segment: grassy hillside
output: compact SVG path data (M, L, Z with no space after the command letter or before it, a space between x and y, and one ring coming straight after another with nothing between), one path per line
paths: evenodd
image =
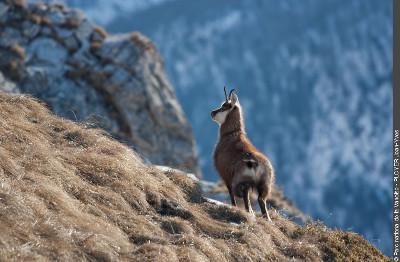
M287 220L277 212L270 212L274 222L270 223L264 218L258 216L254 218L239 209L207 202L202 197L198 184L183 173L175 171L163 172L151 166L147 166L132 150L109 137L100 130L95 130L54 116L39 102L25 96L10 96L0 91L0 260L44 260L79 261L83 260L118 261L286 261L390 261L358 234L329 229L321 225L312 224L301 227Z

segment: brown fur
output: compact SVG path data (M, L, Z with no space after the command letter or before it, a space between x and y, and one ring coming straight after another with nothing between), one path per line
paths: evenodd
M249 140L245 132L243 118L241 112L240 105L237 103L229 113L220 128L220 133L219 140L214 152L214 164L219 174L227 186L231 199L232 205L236 205L235 195L244 198L246 210L251 212L251 206L248 195L249 188L255 189L258 193L258 200L262 213L267 214L265 202L270 192L274 179L274 172L271 164L268 158L257 149ZM258 176L249 176L244 173L250 169L258 170ZM222 110L221 108L214 111L214 115Z

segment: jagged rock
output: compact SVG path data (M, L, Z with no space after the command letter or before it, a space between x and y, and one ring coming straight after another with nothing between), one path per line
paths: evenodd
M146 38L139 33L110 36L87 20L82 12L57 4L25 4L20 1L8 1L0 5L0 46L0 70L7 79L15 83L22 93L28 93L46 102L53 112L65 118L86 122L105 129L113 136L133 147L153 163L171 166L201 175L191 129L164 72L162 61L154 45ZM3 86L2 90L9 92L14 89L9 84Z
M0 89L6 92L11 93L20 93L19 89L15 86L15 84L11 82L6 80L1 72L0 73Z
M63 63L68 56L68 50L54 39L45 37L40 37L33 40L27 48L27 52L33 56L29 58L29 62L31 62L35 65L29 67L41 67L47 69L45 70L50 70L57 74L61 69L62 71Z

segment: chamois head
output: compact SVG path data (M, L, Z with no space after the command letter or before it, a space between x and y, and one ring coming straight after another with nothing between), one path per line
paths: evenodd
M239 107L239 101L238 97L235 92L235 89L232 89L227 96L226 87L224 87L225 99L225 100L221 105L220 107L212 111L211 114L212 119L218 123L220 126L224 123L227 116L235 107Z

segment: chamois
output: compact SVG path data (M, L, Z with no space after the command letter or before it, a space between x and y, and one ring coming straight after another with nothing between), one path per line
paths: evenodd
M274 171L271 163L268 158L255 147L246 136L242 111L239 101L234 89L230 91L228 97L224 86L225 99L220 108L212 111L211 114L212 119L220 125L219 134L219 140L214 151L214 164L220 176L225 183L230 195L232 205L236 206L235 196L243 198L246 211L253 214L249 197L249 189L256 189L258 193L258 201L262 214L271 222L266 205L266 200L271 190L271 187L274 181Z

